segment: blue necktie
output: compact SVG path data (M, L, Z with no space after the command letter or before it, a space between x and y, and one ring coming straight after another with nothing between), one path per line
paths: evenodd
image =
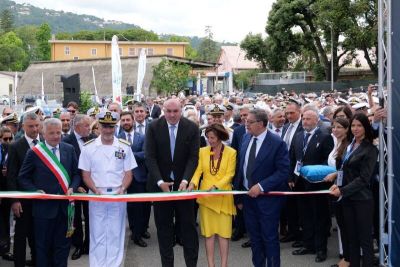
M307 132L304 137L303 144L303 153L304 155L307 149L308 144L308 140L311 135L312 134Z
M170 146L171 156L172 162L174 157L175 143L175 135L174 131L176 127L175 125L171 125L170 127L169 125L170 131Z

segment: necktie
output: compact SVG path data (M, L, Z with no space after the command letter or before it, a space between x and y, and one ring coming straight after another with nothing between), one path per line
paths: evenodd
M85 144L88 140L89 141L88 137L81 137L81 139Z
M290 139L291 133L293 129L293 125L292 122L289 126L287 131L286 132L284 140L287 145L288 150L290 147Z
M253 141L249 152L248 159L247 163L246 176L248 183L248 188L250 189L253 185L252 177L251 177L254 166L255 161L256 157L256 150L257 142L257 138L253 138Z
M139 132L142 136L144 134L143 131L143 124L139 124L138 126Z
M132 137L131 133L128 133L127 136L127 140L131 145L132 143Z
M56 155L57 147L54 147L51 149L54 155Z
M37 139L34 139L32 142L34 146L37 145L38 141Z
M275 132L279 134L280 133L280 129L278 127L277 129L276 127Z
M305 137L304 135L303 146L303 154L305 153L307 148L308 142L308 140L311 135L311 133L306 132Z
M172 125L168 128L170 128L170 145L171 157L172 161L174 157L175 143L175 135L174 131L176 127L175 125Z

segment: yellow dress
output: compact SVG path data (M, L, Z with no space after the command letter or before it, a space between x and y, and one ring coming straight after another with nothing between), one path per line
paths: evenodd
M209 237L215 234L225 238L230 238L232 234L232 215L236 215L236 211L232 194L231 195L204 197L196 199L199 205L200 215L200 222L201 234L206 237ZM225 145L219 170L215 175L212 175L210 171L210 158L211 146L200 148L198 166L191 180L192 183L198 188L200 176L203 175L199 190L207 190L214 185L220 190L232 190L232 181L235 173L236 163L236 151L232 148ZM214 160L214 166L217 165L218 160Z

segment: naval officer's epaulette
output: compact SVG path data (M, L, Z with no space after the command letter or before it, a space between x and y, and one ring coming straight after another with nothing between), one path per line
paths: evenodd
M127 140L119 138L118 140L122 143L127 145L130 146L130 144Z
M96 138L94 138L84 143L84 147L85 146L88 144L93 143L91 142L95 141Z

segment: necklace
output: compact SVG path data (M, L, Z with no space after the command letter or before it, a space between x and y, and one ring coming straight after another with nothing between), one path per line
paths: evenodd
M210 171L211 175L216 175L218 173L220 166L224 149L224 145L222 145L219 158L218 159L217 166L214 165L214 152L212 147L211 146L210 160L209 165L210 163Z

